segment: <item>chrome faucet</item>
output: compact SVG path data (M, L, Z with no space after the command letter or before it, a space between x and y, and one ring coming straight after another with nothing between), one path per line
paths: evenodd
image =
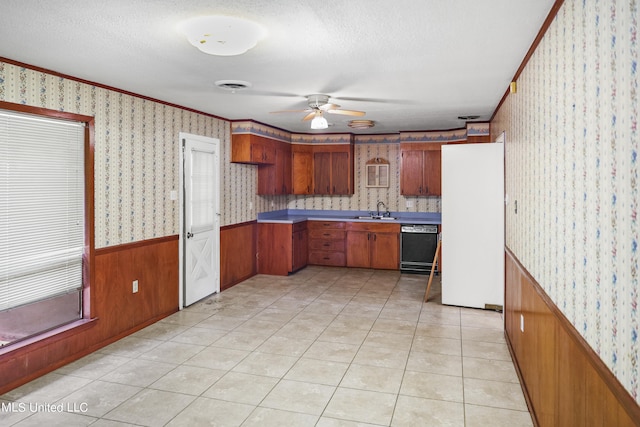
M377 216L381 217L380 209L380 205L381 205L385 208L386 212L384 215L385 216L390 216L390 213L387 207L384 202L380 201L378 201L377 206Z

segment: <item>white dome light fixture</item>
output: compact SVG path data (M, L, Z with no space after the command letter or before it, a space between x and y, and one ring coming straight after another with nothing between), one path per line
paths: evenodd
M255 47L258 42L266 36L267 32L261 25L245 19L234 17L218 15L212 16L202 16L189 19L180 23L178 27L192 45L206 54L222 56L233 56L242 54Z
M322 112L318 111L315 116L312 120L311 122L311 126L310 126L312 130L326 129L328 128L328 124L327 120L323 116Z

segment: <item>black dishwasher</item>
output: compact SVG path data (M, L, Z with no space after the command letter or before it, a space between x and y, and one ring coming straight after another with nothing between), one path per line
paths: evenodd
M401 258L400 261L400 268L401 272L422 274L427 274L431 272L434 257L437 246L438 238L438 225L433 225L415 224L417 225L401 224L400 249ZM436 266L435 272L438 271Z

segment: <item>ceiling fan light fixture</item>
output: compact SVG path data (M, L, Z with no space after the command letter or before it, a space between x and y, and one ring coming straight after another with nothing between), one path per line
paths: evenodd
M255 47L258 42L266 36L267 32L262 26L254 22L241 18L219 15L202 16L189 19L180 23L178 27L192 45L207 54L221 56L233 56L242 54Z
M315 130L326 129L328 128L328 123L321 113L320 114L316 114L316 116L312 119L311 124L311 129Z
M348 126L353 129L366 129L371 128L375 126L375 122L371 120L352 120L348 122Z

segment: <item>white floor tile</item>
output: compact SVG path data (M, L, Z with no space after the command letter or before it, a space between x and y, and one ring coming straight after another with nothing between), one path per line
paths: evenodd
M434 283L428 303L423 302L427 277L388 271L310 266L289 277L258 275L194 305L0 397L4 409L23 402L75 405L86 404L84 413L0 412L0 425L92 425L102 427L138 425L151 426L221 425L249 427L291 426L350 427L436 425L474 427L483 425L531 427L532 423L504 337L501 313L441 305L439 276Z

